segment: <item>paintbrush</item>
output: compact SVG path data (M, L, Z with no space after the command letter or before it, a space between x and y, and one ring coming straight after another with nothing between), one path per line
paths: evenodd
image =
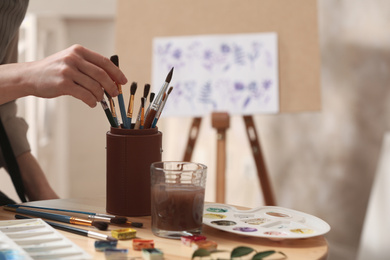
M44 218L57 221L66 223L82 225L87 226L93 226L99 229L100 230L107 230L108 226L107 222L95 221L88 220L86 219L78 218L70 216L51 213L31 210L26 209L22 208L17 208L6 206L3 207L4 211L5 210L33 216L41 218Z
M141 102L138 115L137 114L137 119L135 125L134 124L134 129L139 129L141 124L141 112L144 118L145 114L143 110L142 112L142 107L145 107L146 100L149 93L150 88L150 84L145 84L144 89L144 93L142 98L141 99ZM153 92L151 95L153 94L154 96ZM144 101L142 101L143 100L144 98ZM141 103L143 102L143 104Z
M109 122L111 126L117 128L118 126L114 119L112 114L107 104L107 103L104 98L100 101L100 102L102 106L103 110L104 109L106 116L107 117Z
M119 93L118 96L118 101L120 109L120 111L124 127L125 128L129 129L130 127L130 126L127 121L125 105L122 92L122 87L121 85L117 83L116 85L117 85ZM110 59L118 68L119 66L119 57L116 55L114 55L110 57Z
M171 79L172 79L173 71L174 68L172 68L168 74L164 83L159 92L154 100L148 113L146 116L145 123L145 128L150 128L157 112L162 100L164 93L166 93L167 88L170 83Z
M157 122L159 119L161 115L163 109L165 105L170 93L172 92L173 88L174 87L170 87L166 94L167 95L164 95L162 102L158 110L154 119L151 127L154 128L156 127Z
M143 129L144 127L144 112L145 100L146 100L145 98L141 98L141 114L140 125L140 129Z
M45 221L46 223L55 228L58 229L72 233L92 238L104 240L113 241L117 241L117 239L113 237L103 234L96 232L78 228L70 226L64 225L54 222L49 221ZM15 217L17 219L33 219L29 217L16 214Z
M164 108L168 98L173 89L172 85L167 92L167 96L161 106L162 106L158 114L158 119L160 118L162 111Z
M165 94L167 93L164 93L161 103L156 113L151 125L151 128L154 128L156 125L158 118L159 111L161 110L162 106L163 103L167 95Z
M40 209L44 210L57 211L71 213L75 213L79 214L88 215L88 219L99 219L101 218L110 219L110 223L117 224L128 224L135 227L142 227L144 223L129 221L126 217L122 217L108 214L83 211L71 210L66 209L62 209L43 207L25 205L9 204L8 203L7 207L12 208L19 208L21 207L35 209Z
M116 125L120 126L120 123L119 125L116 113L115 105L114 101L110 95L105 91L104 92L107 97L109 102L112 115L113 118L116 124Z
M155 96L155 93L153 92L152 91L149 97L149 103L148 107L145 112L145 116L146 118L149 112L153 101Z
M131 123L133 115L134 99L135 94L137 89L137 84L138 83L134 82L131 84L130 91L130 98L128 106L127 115L127 120L130 127L131 129Z

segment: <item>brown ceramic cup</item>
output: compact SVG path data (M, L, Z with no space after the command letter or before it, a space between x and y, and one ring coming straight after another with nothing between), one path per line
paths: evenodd
M106 135L106 177L107 181L106 185L106 210L109 214L124 216L147 216L151 215L151 208L150 167L153 162L161 161L162 151L162 134L157 128L145 129L124 129L111 127L110 131Z

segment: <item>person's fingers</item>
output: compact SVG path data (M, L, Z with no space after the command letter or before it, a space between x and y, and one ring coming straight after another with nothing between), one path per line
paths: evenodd
M64 78L71 79L71 83L75 82L80 86L91 92L91 94L95 96L97 101L102 100L104 93L103 88L111 95L116 97L119 93L116 84L106 72L105 70L88 61L84 59L83 55L79 52L85 48L81 47L71 47L67 52L67 53L62 59L64 65L60 71Z
M85 60L81 59L77 64L77 68L82 75L75 75L75 79L77 76L76 82L85 87L96 95L101 96L104 88L110 95L114 97L119 94L118 89L115 83L103 69ZM100 91L95 88L99 85ZM82 82L77 81L82 79ZM102 98L98 98L99 101Z
M67 89L67 95L70 95L82 101L86 104L92 108L96 106L97 102L96 98L90 91L86 89L74 82L74 83L69 85Z
M102 85L97 81L93 78L81 71L76 70L71 77L75 83L91 92L95 97L97 102L103 99L104 95L104 91ZM112 85L109 90L109 94L111 92L114 97L118 92L116 85L109 79L107 84L112 84Z
M117 83L122 85L127 83L127 79L121 70L110 61L110 59L90 50L79 45L74 45L73 47L75 51L81 54L84 59L94 64L100 68L102 68L111 78L113 80Z

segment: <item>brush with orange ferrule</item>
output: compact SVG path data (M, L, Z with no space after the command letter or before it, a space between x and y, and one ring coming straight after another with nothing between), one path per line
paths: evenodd
M151 127L154 119L159 108L161 104L164 93L165 94L169 84L172 78L173 72L173 67L168 74L166 78L164 83L159 92L155 98L147 115L145 120L145 124L144 126L146 129Z
M132 119L133 115L134 103L134 98L137 88L137 84L138 83L134 82L131 84L130 91L130 98L128 106L127 115L127 122L131 128Z
M143 116L144 118L145 116L145 110L142 110L142 105L144 108L147 98L148 94L149 96L150 84L145 84L143 97L141 99L141 102L136 122L134 126L134 129L140 129L141 121L141 112ZM145 100L143 101L142 100L143 98ZM151 95L153 94L154 96L153 92ZM143 104L141 103L143 102Z
M141 114L140 125L140 129L143 129L144 127L144 112L145 100L147 99L143 98L141 100Z
M123 123L124 128L130 128L130 126L127 121L125 104L124 102L122 90L122 86L118 83L116 84L119 92L118 96L118 100L121 116ZM118 55L114 55L110 57L110 59L118 68L119 66L119 60Z
M4 206L3 209L9 211L16 212L20 214L30 215L31 216L48 219L66 223L80 225L89 226L93 226L99 229L100 230L107 230L108 226L109 225L105 222L97 221L93 221L81 218L74 217L70 216L51 213L32 210L30 210L22 208L16 208L8 206Z

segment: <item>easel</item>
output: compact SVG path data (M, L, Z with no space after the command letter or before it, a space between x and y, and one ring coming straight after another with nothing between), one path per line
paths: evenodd
M321 99L320 70L321 66L318 39L317 1L250 0L244 5L238 0L200 0L196 1L184 0L180 1L170 0L161 1L155 0L146 1L126 0L118 0L117 16L116 23L117 28L116 32L117 52L121 58L121 68L126 72L137 76L138 82L150 82L152 68L149 62L153 56L152 47L154 37L199 35L216 34L235 34L245 32L276 32L280 43L278 48L279 54L278 59L282 66L279 72L280 86L280 113L293 112L313 111L321 109ZM267 189L270 185L267 176L258 138L251 117L244 117L250 142L265 200L267 205L275 205L271 191ZM194 118L193 127L191 128L185 158L190 161L197 135L197 127L201 122L201 118ZM128 24L137 19L138 23L129 28ZM130 49L127 42L135 42L143 44L133 44ZM149 30L144 30L146 25Z
M225 203L225 177L226 155L226 131L229 127L229 116L227 113L215 112L212 115L212 126L217 129L217 162L216 185L216 202L221 203ZM263 194L265 205L270 206L276 205L267 171L255 125L252 116L243 116L247 134L250 144L253 157L255 161L260 184ZM192 154L199 132L199 130L202 119L201 117L194 117L190 128L188 140L183 159L183 161L191 161Z

